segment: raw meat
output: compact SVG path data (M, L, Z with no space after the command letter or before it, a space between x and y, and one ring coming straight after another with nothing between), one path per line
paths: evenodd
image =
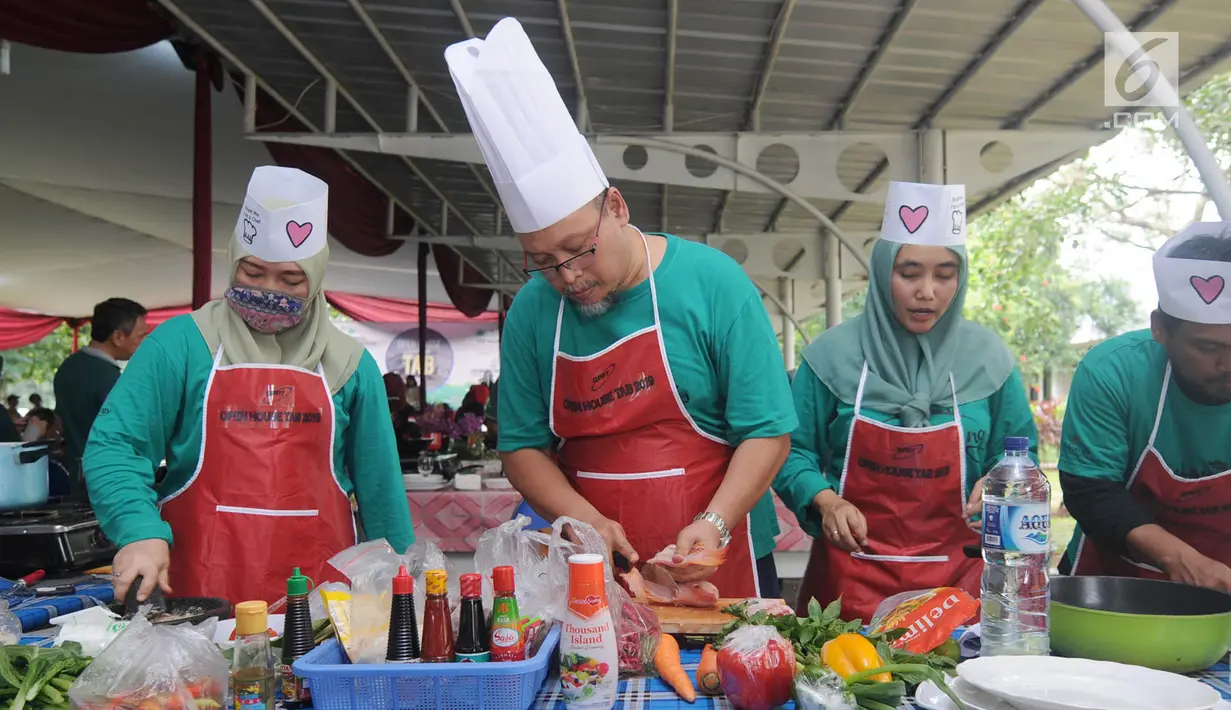
M698 547L682 557L680 561L676 562L677 550L675 545L669 545L658 553L645 564L658 566L668 570L674 579L686 578L693 575L699 569L719 567L724 563L727 555L727 549L710 550Z
M675 577L685 570L699 567L718 567L725 558L725 550L713 551L694 551L679 563L674 562L675 549L673 545L661 551L652 559L644 564L640 570L633 569L622 577L624 584L634 599L654 604L706 608L715 608L719 598L719 590L710 582L681 582Z

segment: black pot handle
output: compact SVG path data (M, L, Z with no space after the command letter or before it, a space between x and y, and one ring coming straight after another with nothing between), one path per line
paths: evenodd
M42 458L50 455L50 449L46 447L41 449L21 451L18 455L18 461L22 464L29 464L34 463Z

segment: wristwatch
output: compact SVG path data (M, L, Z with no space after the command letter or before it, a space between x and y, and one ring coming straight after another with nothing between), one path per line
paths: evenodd
M729 528L721 516L715 513L706 511L700 514L695 517L693 522L697 522L703 520L711 523L716 527L720 535L720 544L719 549L727 548L731 541L731 533Z

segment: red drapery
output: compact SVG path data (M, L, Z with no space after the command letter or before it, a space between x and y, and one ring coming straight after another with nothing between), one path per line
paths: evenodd
M65 321L63 318L0 308L0 350L6 350L18 348L38 341L50 334Z
M0 0L0 37L15 42L52 50L98 54L136 50L166 39L172 35L172 27L164 18L152 10L148 0L108 0L104 2L75 0Z
M327 301L345 315L358 321L380 323L415 323L418 319L418 304L414 301L366 296L333 291L325 293ZM19 348L37 342L50 334L63 323L77 328L89 322L88 318L70 318L25 312L0 307L0 351ZM428 304L428 322L496 322L498 315L493 312L485 312L473 319L447 304ZM189 305L152 309L146 314L147 326L152 329L173 317L191 312Z

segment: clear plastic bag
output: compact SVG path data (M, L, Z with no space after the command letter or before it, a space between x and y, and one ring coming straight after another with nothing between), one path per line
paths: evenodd
M519 516L515 519L483 532L477 544L475 555L475 566L485 581L483 588L485 608L491 608L492 599L491 578L493 569L498 566L513 566L515 571L516 591L519 610L525 618L540 619L549 624L554 620L553 612L554 600L548 590L548 563L547 552L551 539L549 535L528 528L531 521L527 516Z
M797 675L794 682L794 691L797 710L858 710L858 705L854 696L849 690L844 680L835 673L827 669L814 668L806 669Z
M551 599L551 619L562 619L567 608L568 590L568 558L574 554L588 553L603 555L605 562L605 583L610 610L616 626L619 644L619 662L621 674L644 674L653 672L653 659L661 633L661 626L655 613L647 607L634 601L616 580L605 540L591 525L564 516L553 523L548 552L548 568L543 588L547 599Z
M403 560L383 538L354 546L339 553L329 560L329 564L347 577L351 583L349 619L351 635L346 650L352 663L383 663L386 655L392 596L392 580Z
M139 615L124 630L81 674L67 693L77 710L107 710L118 707L215 708L223 707L229 667L221 652L201 630L188 625L179 626L153 625Z
M744 626L727 635L717 658L720 687L735 710L769 710L785 703L792 698L796 665L793 647L772 626Z
M8 602L4 600L0 600L0 645L16 645L19 641L22 634L22 625L17 616L10 611Z

